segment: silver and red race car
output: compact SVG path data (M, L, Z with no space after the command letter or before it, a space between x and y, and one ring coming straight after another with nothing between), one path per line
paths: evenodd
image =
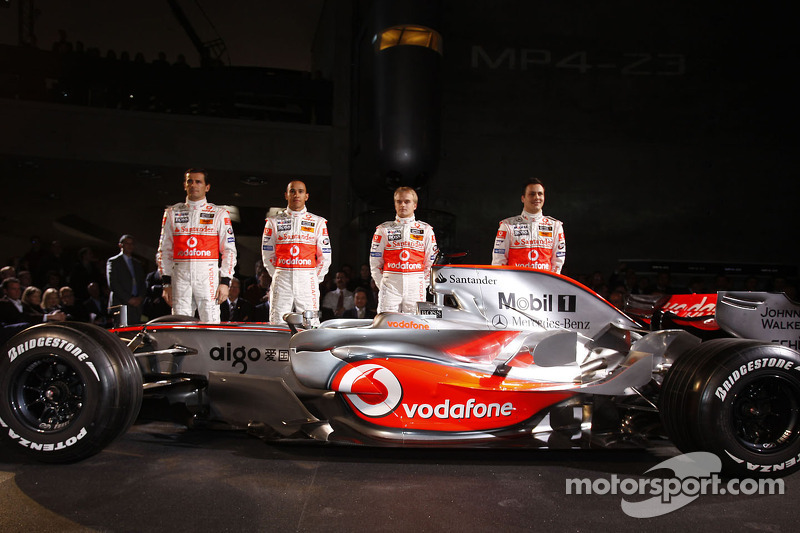
M100 451L134 422L145 399L148 412L176 417L186 424L242 428L265 439L313 439L324 442L375 446L580 448L646 445L669 439L682 451L708 451L719 455L727 475L784 475L800 469L800 305L781 294L740 292L634 299L623 313L588 288L562 275L509 267L449 265L432 268L433 302L419 302L417 314L382 313L373 320L332 320L309 330L307 316L287 314L288 327L248 323L203 324L188 317L173 317L109 331L81 323L46 324L24 330L5 345L0 360L0 422L6 441L23 447L41 461L76 461Z

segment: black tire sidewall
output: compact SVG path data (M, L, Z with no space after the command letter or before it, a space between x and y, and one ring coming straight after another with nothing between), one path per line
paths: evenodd
M729 351L726 356L709 360L701 374L707 375L697 397L697 431L700 448L717 454L729 472L745 473L749 475L784 475L800 467L800 438L796 421L793 435L788 445L772 453L758 453L747 448L736 436L733 421L735 400L754 382L766 378L777 378L784 381L794 389L796 395L800 388L800 356L791 349L771 344L763 344L756 346L744 346L738 351Z
M118 435L125 393L121 389L126 385L120 378L124 371L120 362L105 352L101 344L90 335L66 326L41 325L24 331L8 342L0 360L0 417L9 428L2 428L8 440L15 442L40 461L59 462L81 459L97 452ZM22 385L20 381L35 363L54 357L74 371L83 383L83 403L79 413L62 428L39 430L20 413L17 402ZM58 346L47 345L47 339Z

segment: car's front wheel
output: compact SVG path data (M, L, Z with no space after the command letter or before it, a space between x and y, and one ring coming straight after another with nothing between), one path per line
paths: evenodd
M55 325L45 324L28 329L13 337L4 347L0 361L0 424L6 440L21 446L36 459L48 462L68 462L82 459L97 453L130 426L138 413L142 398L142 377L132 353L115 336L99 327L88 324L69 323Z

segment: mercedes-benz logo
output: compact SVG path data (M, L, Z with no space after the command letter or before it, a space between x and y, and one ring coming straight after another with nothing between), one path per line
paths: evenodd
M503 315L499 314L493 317L492 322L493 327L497 328L498 329L504 329L508 326L507 320Z

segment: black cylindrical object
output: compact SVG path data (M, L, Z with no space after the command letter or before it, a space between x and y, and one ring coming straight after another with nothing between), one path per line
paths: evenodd
M438 29L441 23L441 0L376 0L374 6L374 74L376 135L378 170L389 188L404 185L419 189L433 176L438 167L441 132L441 98L442 40Z

